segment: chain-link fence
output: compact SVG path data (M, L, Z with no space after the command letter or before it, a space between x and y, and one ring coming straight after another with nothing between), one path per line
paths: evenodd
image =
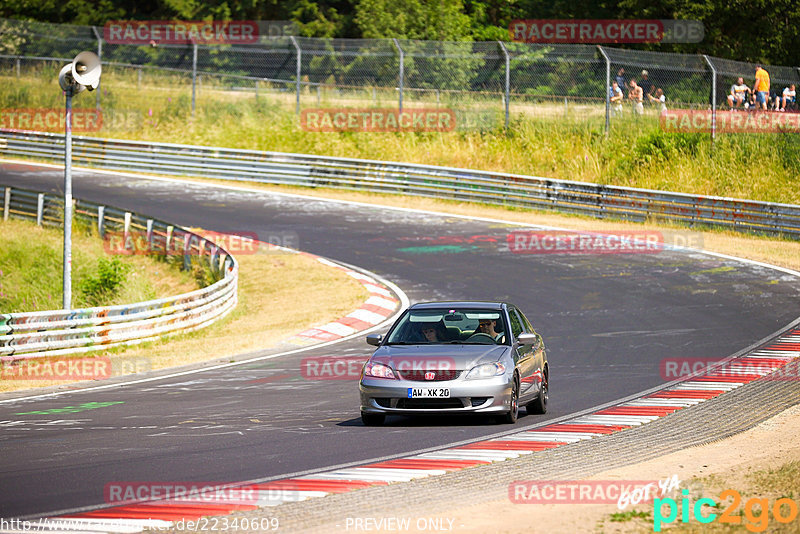
M727 94L739 76L752 85L756 65L706 56L654 52L585 45L557 45L508 42L452 42L393 39L323 39L286 36L260 38L259 43L243 45L113 44L103 41L103 28L16 21L0 18L0 67L4 76L21 76L48 62L59 68L82 50L97 51L104 63L103 83L113 83L113 76L132 76L140 84L144 77L162 84L191 86L191 107L194 114L196 93L205 88L272 93L282 96L287 106L293 105L296 111L325 104L341 107L442 107L454 110L462 124L472 119L476 126L508 125L509 117L521 112L545 117L566 114L601 120L605 117L607 130L620 117L650 114L656 117L664 108L714 110L728 107ZM765 65L772 78L772 96L800 80L800 68ZM96 106L101 107L101 92L96 92ZM612 88L618 80L620 94ZM623 95L618 103L615 94Z

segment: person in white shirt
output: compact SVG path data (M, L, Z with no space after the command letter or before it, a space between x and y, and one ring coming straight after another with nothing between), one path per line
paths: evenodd
M786 106L788 101L789 104L796 104L796 88L795 84L791 84L791 85L783 90L782 97L782 102L780 107L780 111L785 111Z

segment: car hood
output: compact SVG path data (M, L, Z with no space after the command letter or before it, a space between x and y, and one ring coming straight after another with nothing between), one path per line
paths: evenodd
M415 369L428 370L445 369L468 370L480 363L497 362L511 347L503 345L450 344L442 345L401 345L381 346L376 350L371 359L374 361L386 364L395 369Z

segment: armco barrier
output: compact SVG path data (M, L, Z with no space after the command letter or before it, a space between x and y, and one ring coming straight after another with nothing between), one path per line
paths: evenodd
M232 255L200 235L158 220L77 199L74 206L76 217L95 224L101 237L106 231L118 231L124 236L132 232L145 236L153 252L182 251L184 267L189 268L193 256L208 263L210 269L219 280L204 288L181 295L127 305L22 313L0 314L0 360L8 361L54 355L81 353L117 345L134 344L157 339L160 335L203 328L227 314L237 304L238 264ZM63 199L53 195L14 188L0 188L3 221L10 217L34 219L41 225L62 225Z
M692 225L707 225L800 238L800 206L783 204L621 187L511 174L413 164L199 146L116 140L75 136L73 140L73 159L75 163L116 170L280 184L402 194L539 209L550 209L589 215L599 218L618 218L636 221L665 220ZM0 130L0 154L58 161L63 159L64 135Z

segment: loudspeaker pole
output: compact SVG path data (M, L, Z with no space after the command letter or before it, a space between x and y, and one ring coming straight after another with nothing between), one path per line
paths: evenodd
M72 184L71 173L72 139L71 119L72 111L72 102L73 90L71 86L65 90L66 100L65 129L65 163L64 186L64 226L63 243L64 247L63 254L63 309L67 310L71 309L71 239L72 217Z

